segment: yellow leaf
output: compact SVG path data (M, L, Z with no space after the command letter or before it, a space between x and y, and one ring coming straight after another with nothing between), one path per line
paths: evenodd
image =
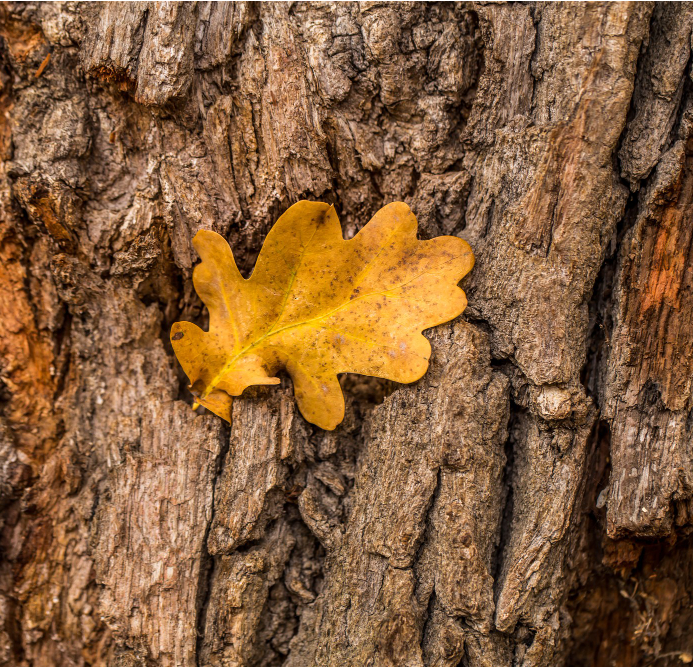
M176 322L170 331L173 348L190 381L197 402L230 422L232 396L238 396L250 385L280 383L275 374L285 368L293 380L295 397L305 419L329 431L344 419L344 401L337 375L349 372L386 378L403 383L414 382L426 372L431 348L422 331L455 318L467 307L464 292L456 285L471 269L475 260L467 242L455 237L441 237L425 241L416 240L417 220L405 203L393 203L381 209L353 239L344 241L335 208L323 203L301 201L287 210L269 232L250 278L244 280L236 266L232 252L224 238L211 231L198 231L192 243L203 261L195 268L193 279L196 290L210 312L208 333L189 322Z

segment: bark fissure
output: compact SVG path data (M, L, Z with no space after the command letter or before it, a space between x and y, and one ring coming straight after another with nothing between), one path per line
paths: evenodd
M211 482L213 491L212 496L212 511L204 532L203 539L202 565L200 569L200 582L198 586L198 592L199 600L197 604L196 625L197 638L195 655L197 667L201 667L202 643L204 639L204 632L208 608L210 602L212 582L214 575L215 560L208 550L207 544L214 519L215 506L214 501L214 491L219 484L224 464L230 449L230 439L227 431L225 432L222 445L214 465L214 476Z

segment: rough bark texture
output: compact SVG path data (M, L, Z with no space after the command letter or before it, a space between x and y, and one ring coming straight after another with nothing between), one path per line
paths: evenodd
M543 4L425 3L54 3L7 3L0 18L0 665L19 667L87 666L492 667L675 665L693 661L693 85L691 79L693 7L686 3ZM349 236L386 202L404 199L418 215L423 237L456 233L471 242L478 264L464 283L470 306L459 320L429 332L434 351L429 374L410 387L346 376L347 417L329 434L306 423L296 409L290 385L253 390L234 402L231 428L214 415L196 413L167 338L171 323L182 318L204 325L206 315L191 283L194 232L211 228L229 238L242 271L250 272L267 230L286 207L304 197L334 203Z

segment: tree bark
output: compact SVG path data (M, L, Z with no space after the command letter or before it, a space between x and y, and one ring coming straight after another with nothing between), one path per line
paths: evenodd
M0 80L0 666L224 667L256 666L497 667L676 665L693 661L693 86L691 78L691 3L120 3L8 3L2 8ZM298 414L288 378L278 387L255 388L234 402L232 426L202 409L196 412L167 335L174 320L207 324L190 276L197 259L190 240L199 229L213 229L228 238L242 271L249 275L267 231L285 208L304 198L334 203L348 237L390 201L407 201L419 218L422 238L452 233L470 241L477 265L463 283L470 305L461 318L427 332L434 350L428 374L411 386L346 375L347 416L334 432L320 431Z

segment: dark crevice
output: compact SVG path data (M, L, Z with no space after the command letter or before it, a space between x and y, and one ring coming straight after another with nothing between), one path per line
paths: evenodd
M195 659L197 667L204 667L200 661L205 638L205 629L207 617L207 612L211 596L211 591L216 559L208 550L208 539L214 520L216 490L222 474L230 448L230 429L224 426L221 435L221 447L215 462L215 469L212 484L211 515L206 527L202 543L202 549L196 601L197 614L196 618L197 636Z
M416 575L417 566L420 560L423 550L430 541L430 534L433 529L432 520L432 512L435 506L440 493L443 470L442 466L439 466L436 475L436 485L434 490L430 497L428 505L424 514L424 528L414 556L412 568ZM417 586L421 583L417 574ZM424 621L424 626L428 621L428 616Z
M687 415L685 426L686 431L689 435L693 437L693 408L692 406Z
M148 269L146 278L135 289L138 298L145 307L155 306L160 311L160 325L158 337L170 362L177 381L177 391L174 398L190 405L195 401L189 389L189 381L175 355L170 338L171 325L178 321L193 321L204 329L208 328L208 311L193 288L191 279L175 262L172 251L170 231L166 229L158 240L161 247L161 253L156 263ZM124 278L129 279L133 277L134 274L126 274ZM159 276L166 276L168 280L164 281Z
M265 651L259 651L258 660L254 660L249 664L259 667L278 667L286 662L290 653L290 642L296 635L300 622L300 615L298 611L298 605L291 600L291 596L281 578L275 584L271 586L261 616L257 633L257 637L262 647L264 643ZM282 632L277 632L281 628Z
M684 68L684 74L680 94L677 90L678 102L676 109L676 116L666 141L661 149L657 160L648 173L636 183L632 183L626 178L622 176L623 168L620 157L630 124L635 119L638 97L641 92L639 82L640 76L654 76L645 65L650 44L643 44L637 62L634 88L626 118L626 122L613 155L614 161L614 170L623 186L631 190L631 200L634 193L644 192L653 179L662 156L667 152L680 137L683 118L693 94L693 82L690 76L693 65L693 50L689 54L688 60ZM653 33L653 24L657 18L657 11L651 14L649 33ZM619 241L630 226L619 225ZM629 210L630 206L628 204L625 211Z
M497 603L500 590L500 579L502 572L504 553L511 537L514 506L515 447L520 436L517 432L520 425L520 421L525 411L510 398L510 417L508 427L508 436L504 446L506 460L503 479L503 487L505 495L502 505L502 513L500 530L497 547L494 552L491 567L491 572L494 583L494 602Z
M586 358L580 374L580 381L588 396L592 396L599 406L599 390L600 374L608 359L612 326L612 293L616 270L616 257L612 256L604 261L597 275L593 289L588 309L589 317Z
M468 305L461 317L464 320L468 322L483 332L488 336L489 340L492 339L493 329L488 320L484 318L480 312L475 309L473 305ZM504 362L509 360L507 358L493 357L492 355L492 360ZM464 278L462 288L464 289L464 283L466 280Z
M514 362L507 358L500 358L492 356L490 362L491 368L504 372L504 374L516 367Z
M71 357L70 350L72 323L73 316L68 309L65 309L63 319L60 328L53 332L56 350L56 372L57 378L55 394L56 398L62 395L65 389L65 384L68 377Z
M314 571L309 572L302 582L309 591L318 597L322 590L324 582L324 562L326 554L322 546L301 519L298 510L294 508L289 514L289 519L293 524L292 532L297 538L297 543L285 565L284 570L278 580L273 587L285 596L285 603L289 608L284 610L283 615L284 625L288 627L289 632L284 631L284 635L277 643L276 633L265 633L266 642L272 644L273 649L279 657L277 664L285 664L291 656L291 642L300 633L303 610L312 603L300 598L295 592L290 590L287 584L287 575L291 568L294 557L300 558L308 552L308 559L317 565ZM263 612L264 623L269 626L267 616L272 616L272 603L273 599L270 590L270 596ZM257 635L263 636L262 629ZM267 665L264 659L261 664Z
M136 73L138 69L141 52L144 42L145 35L150 16L150 8L145 8L141 19L132 37L132 41L138 44L136 52L132 54L133 70L133 74L136 78Z
M660 157L673 146L678 139L682 139L681 132L683 124L684 116L690 107L690 103L693 96L693 81L691 78L693 67L693 49L689 54L688 60L684 69L684 76L678 106L676 112L676 117L673 124L666 143L661 152ZM656 170L656 164L652 172Z
M629 126L636 116L636 105L639 92L639 80L640 76L645 76L646 71L645 64L646 58L648 54L650 36L652 35L652 25L655 18L655 12L652 12L648 28L648 37L642 41L638 55L633 83L633 90L626 115L624 126L613 154L614 170L618 178L625 187L630 189L630 184L628 180L621 175L623 171L621 163L620 156L626 137Z
M435 587L431 592L422 620L421 643L422 647L426 642L428 632L433 618L433 614L437 597Z

